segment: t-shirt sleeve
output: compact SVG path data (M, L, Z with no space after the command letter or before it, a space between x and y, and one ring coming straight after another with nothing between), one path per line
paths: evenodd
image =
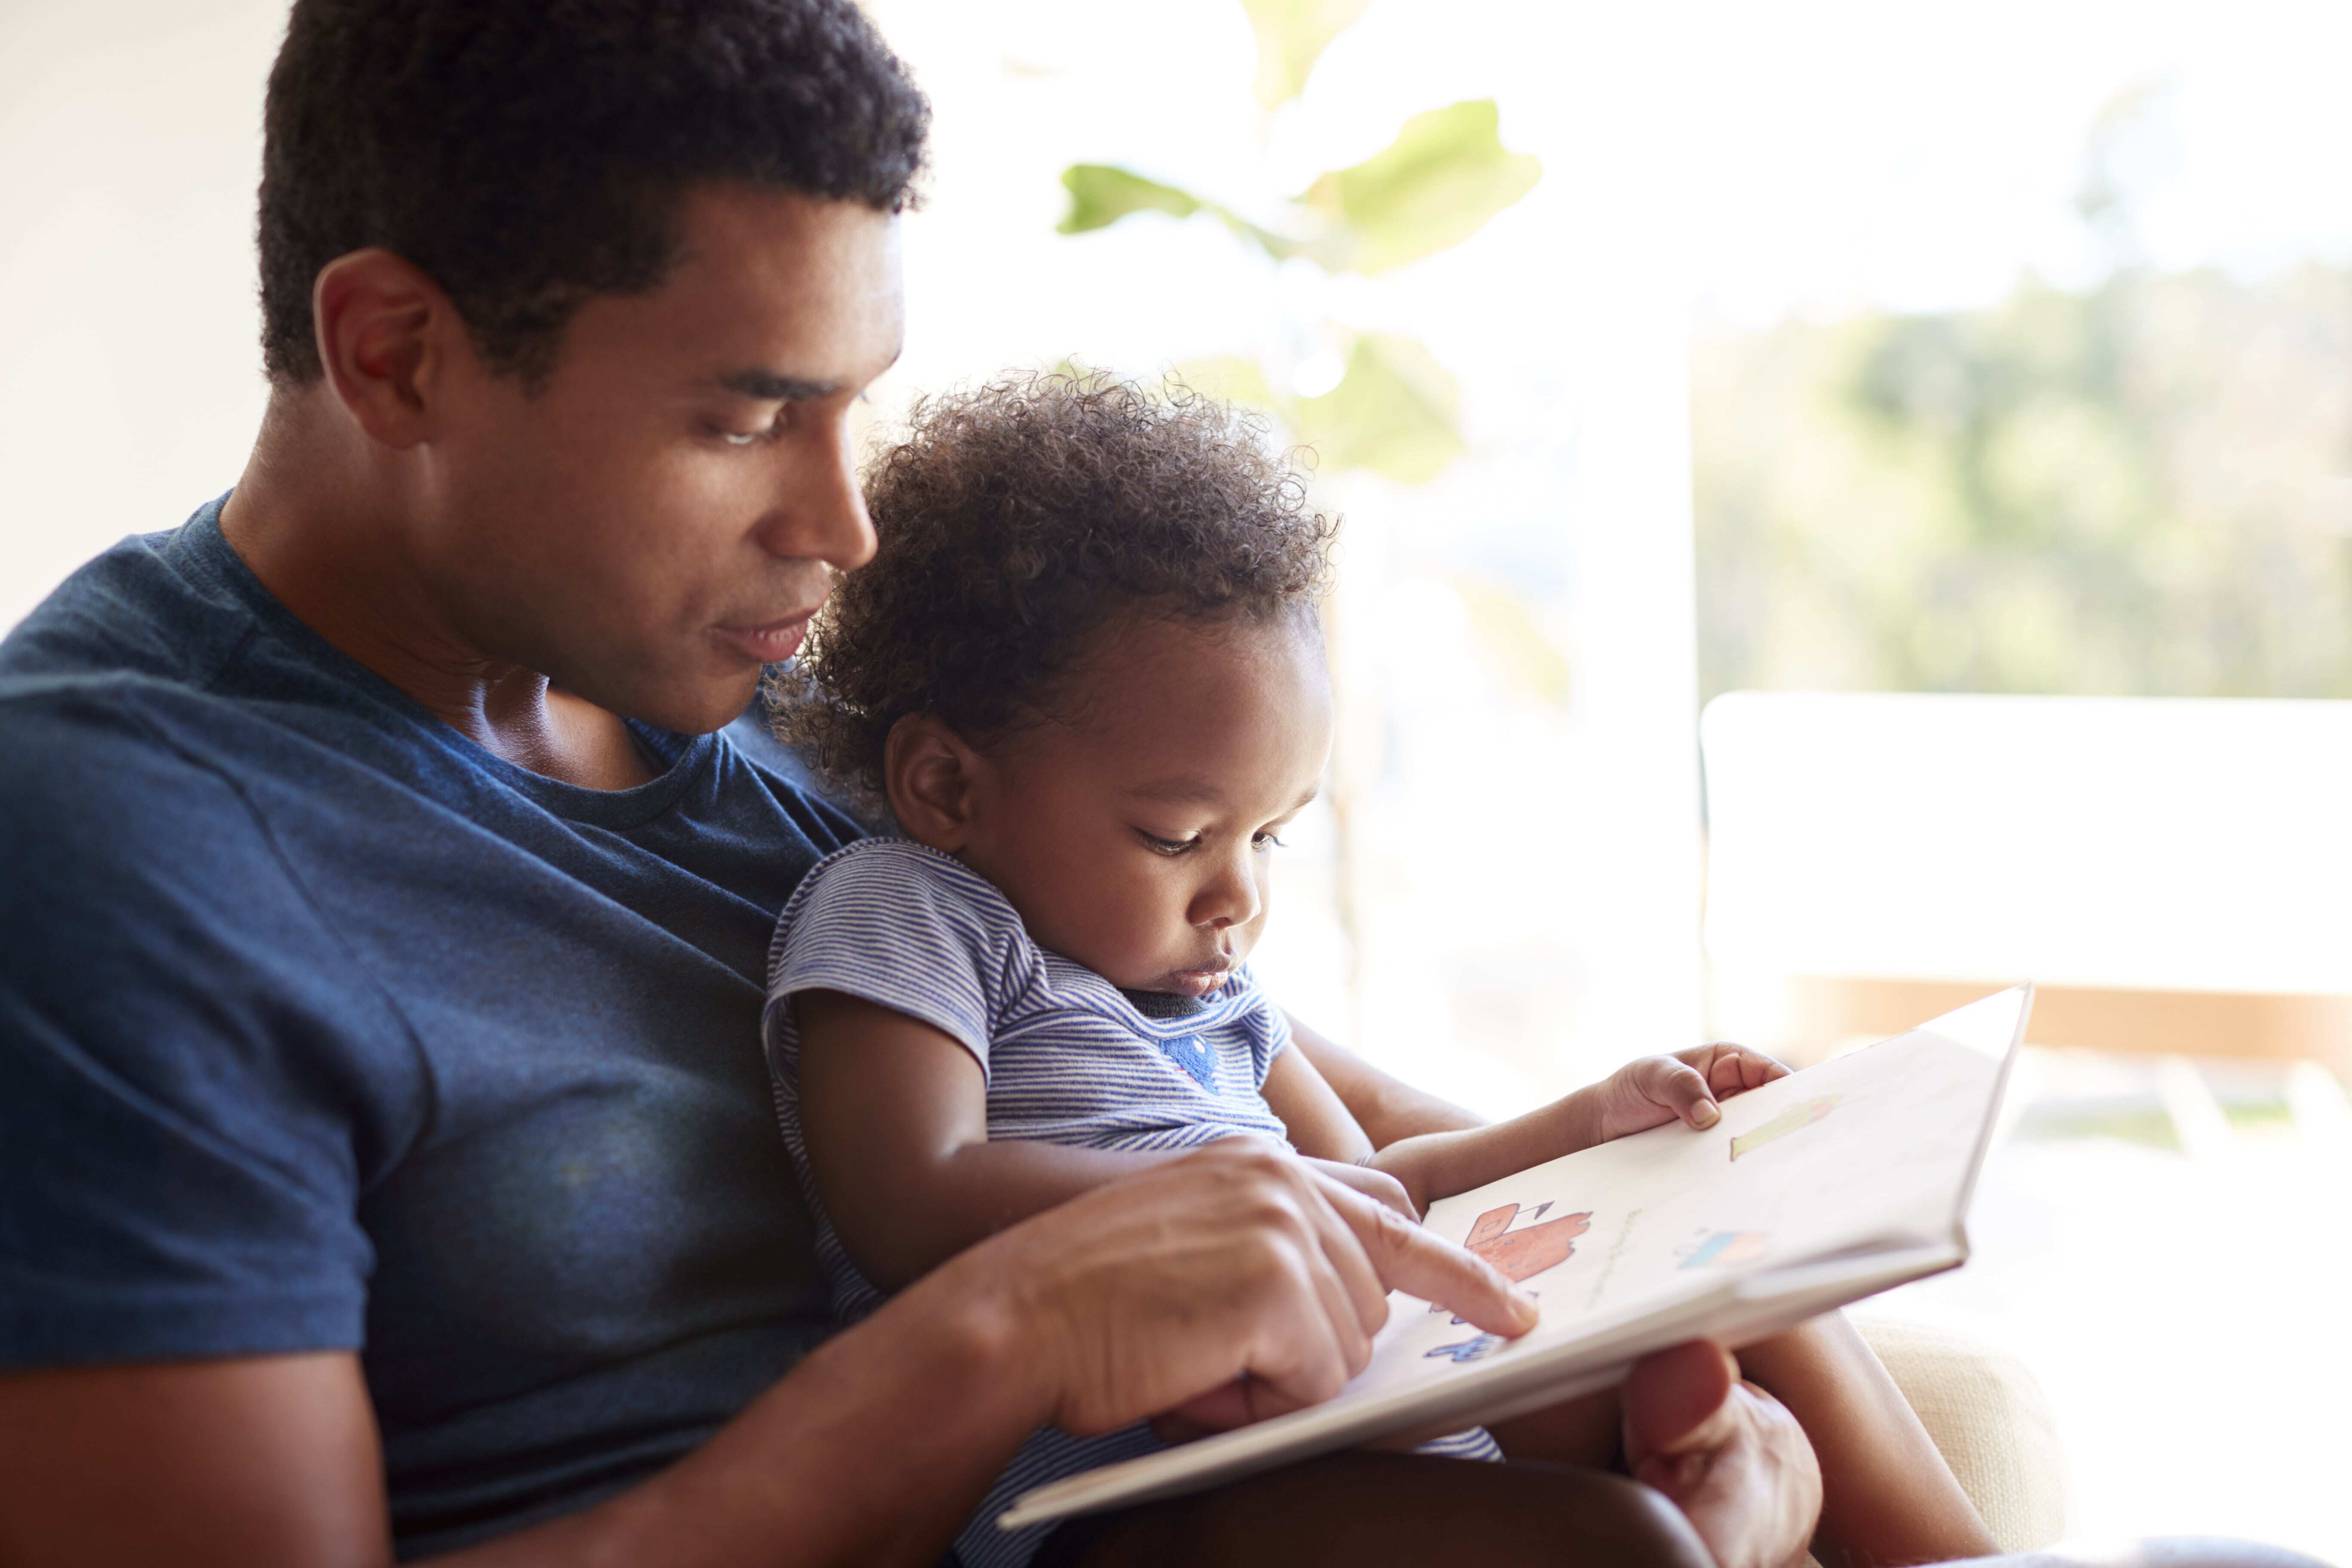
M772 1011L801 990L831 990L864 998L931 1025L966 1047L985 1072L1002 1000L1017 985L1024 947L1016 918L999 895L971 873L932 852L895 841L876 841L821 867L783 913L772 969L769 1005Z
M99 705L17 700L0 713L0 1369L358 1347L373 1253L357 1218L369 1140L352 1069L337 1048L336 994L349 995L348 964L288 879L265 832L230 782L183 758L129 717Z

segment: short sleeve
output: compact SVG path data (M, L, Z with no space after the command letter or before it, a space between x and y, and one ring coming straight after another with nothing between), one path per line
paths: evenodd
M361 1343L373 1251L357 1217L366 1167L386 1142L380 1105L369 1110L349 1041L384 1021L354 1016L349 964L285 873L264 830L229 781L184 758L119 708L53 695L0 702L0 1369L356 1347Z
M819 866L782 912L772 953L768 1006L772 1021L782 1002L803 990L831 990L863 998L931 1025L964 1046L987 1072L991 1039L1006 999L1023 984L1028 946L1016 915L995 889L947 856L902 840L872 840L853 847ZM797 1062L787 1044L779 1069L796 1076Z

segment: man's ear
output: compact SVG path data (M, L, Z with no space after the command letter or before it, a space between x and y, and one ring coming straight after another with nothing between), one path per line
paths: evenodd
M312 306L316 345L325 374L339 402L370 437L400 450L415 446L429 436L436 385L446 378L451 353L467 352L463 322L446 295L420 268L387 249L373 247L347 253L325 266L314 281Z
M917 842L951 855L960 852L969 841L973 828L974 786L989 763L948 726L927 713L899 718L886 741L883 781L892 810L903 830Z

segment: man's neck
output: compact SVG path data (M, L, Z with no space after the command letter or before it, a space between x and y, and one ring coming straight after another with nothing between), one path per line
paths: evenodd
M289 611L333 646L398 688L466 738L509 763L562 782L595 789L623 789L648 781L653 772L617 717L568 693L551 690L544 674L485 655L450 621L411 546L400 454L385 453L343 422L318 387L276 391L249 462L220 517L224 537L264 585Z

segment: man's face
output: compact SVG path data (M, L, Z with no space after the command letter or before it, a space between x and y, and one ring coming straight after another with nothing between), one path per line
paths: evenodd
M763 666L793 654L835 571L864 563L876 543L857 488L846 420L852 403L898 354L904 313L897 219L861 205L725 184L695 189L683 202L681 256L656 291L592 300L568 323L553 372L536 391L469 363L451 368L450 412L432 447L434 503L421 548L456 630L479 653L544 673L558 687L622 714L691 733L722 726L745 709Z

